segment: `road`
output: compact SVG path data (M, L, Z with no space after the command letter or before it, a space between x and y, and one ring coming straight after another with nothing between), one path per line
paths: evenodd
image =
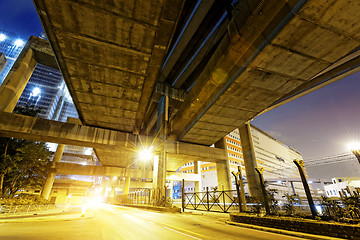
M157 240L161 239L172 240L206 240L210 239L223 240L227 239L276 240L286 240L303 239L294 237L255 230L251 229L228 225L224 223L226 215L222 215L208 214L204 215L194 214L183 214L161 213L117 206L105 205L102 208L92 210L94 218L71 220L69 221L59 220L32 222L31 221L19 223L0 223L0 239L9 239L13 240L20 239L34 240L61 239L72 240L70 239L83 240L97 239L104 240L117 240L121 239L128 240Z

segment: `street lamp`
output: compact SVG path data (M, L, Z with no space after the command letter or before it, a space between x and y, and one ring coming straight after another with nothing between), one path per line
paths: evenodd
M143 160L144 161L148 161L152 159L154 154L153 155L152 149L153 151L153 147L148 147L150 148L145 148L141 149L138 153L139 158Z
M356 156L360 164L360 142L352 142L348 144L348 147L351 152Z
M7 38L5 34L1 33L0 36L0 42L4 41L6 38Z
M14 43L15 46L18 47L22 46L24 43L21 39L17 39Z

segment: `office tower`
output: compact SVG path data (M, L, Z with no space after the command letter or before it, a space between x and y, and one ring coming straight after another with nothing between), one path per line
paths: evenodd
M1 84L10 70L25 44L26 39L25 37L20 35L16 35L10 32L0 29L0 52L4 54L7 60L7 63L5 67L2 72L0 70L0 84Z
M0 52L0 74L1 74L7 64L7 60L4 54Z

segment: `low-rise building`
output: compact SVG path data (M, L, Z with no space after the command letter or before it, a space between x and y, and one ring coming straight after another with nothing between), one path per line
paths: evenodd
M278 190L278 195L281 197L284 193L295 194L305 196L305 195L297 167L292 161L296 159L299 160L303 159L300 153L296 150L286 145L255 126L251 125L251 131L257 164L258 167L264 169L263 176L268 185L268 188L274 188ZM225 136L230 172L234 171L238 172L238 165L241 168L244 181L246 182L246 178L241 141L238 129L235 129L234 131ZM219 183L217 178L216 163L206 162L201 162L201 190L205 191L207 187L210 191L215 188L222 190L222 183ZM194 162L190 161L178 169L179 172L186 173L194 173ZM195 185L192 181L185 184L185 191L190 192L195 191ZM232 189L235 189L235 181L231 175L232 181ZM246 184L245 185L245 192L248 192Z

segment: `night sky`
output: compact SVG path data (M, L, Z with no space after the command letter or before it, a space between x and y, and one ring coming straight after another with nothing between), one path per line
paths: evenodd
M256 118L252 123L286 144L300 151L305 159L309 159L333 155L347 152L346 143L353 141L360 140L360 73L357 73L296 100L264 114ZM0 0L0 28L23 36L27 38L31 35L39 36L43 31L41 24L32 1L30 0Z
M339 154L349 152L346 146L348 142L360 140L360 71L348 77L315 91L300 98L266 113L257 117L252 123L267 132L274 137L282 141L286 144L296 149L302 153L304 159L309 159Z
M43 31L41 23L34 6L32 0L0 0L0 29L3 29L25 38L32 36L30 35L39 36Z

